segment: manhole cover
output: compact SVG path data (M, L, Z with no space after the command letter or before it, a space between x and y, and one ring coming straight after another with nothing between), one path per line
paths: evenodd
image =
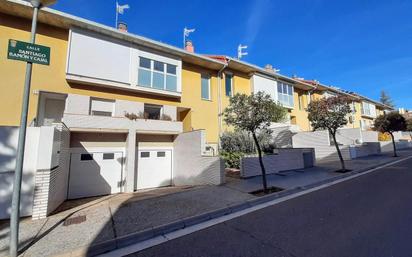
M69 226L75 224L79 224L86 221L86 216L84 215L80 216L74 217L73 218L69 218L64 221L63 226Z

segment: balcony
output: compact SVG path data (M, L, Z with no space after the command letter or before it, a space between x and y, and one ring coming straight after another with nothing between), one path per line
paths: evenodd
M157 120L145 119L130 120L130 119L123 117L118 117L96 116L91 115L69 114L65 113L63 117L64 123L69 127L71 131L113 131L111 132L120 131L126 132L130 129L136 129L137 133L154 134L178 134L183 132L183 123L178 121Z

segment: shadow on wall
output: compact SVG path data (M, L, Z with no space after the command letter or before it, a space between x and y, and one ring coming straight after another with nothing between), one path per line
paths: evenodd
M75 151L71 153L67 195L67 199L74 199L104 195L108 195L113 192L112 187L117 186L118 187L122 185L121 171L119 171L119 179L116 185L110 185L109 182L111 173L116 172L110 169L116 167L115 163L120 163L121 168L123 164L123 157L117 158L115 154L105 157L106 158L110 157L110 159L104 159L104 152L90 151L83 147L77 147ZM109 162L115 162L114 165Z
M288 129L284 129L276 132L274 132L274 141L276 148L289 148L293 147L292 139L293 135L297 134Z
M18 127L8 127L0 127L0 220L9 218L11 211L11 202L13 187L16 158L18 134ZM32 173L24 171L23 174L22 183L21 210L21 216L31 216L33 200L33 189L34 177Z

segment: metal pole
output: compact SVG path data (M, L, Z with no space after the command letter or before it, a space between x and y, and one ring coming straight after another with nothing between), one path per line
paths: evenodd
M116 21L115 28L118 29L118 1L116 1L116 19L115 23Z
M185 36L186 31L186 27L185 26L183 33L183 49L185 49L185 43L186 39L185 41L186 38L186 34Z
M16 257L18 252L18 237L19 227L20 205L21 186L23 169L24 151L27 123L28 108L29 102L31 79L32 67L32 63L27 62L24 88L23 97L22 109L19 132L17 153L16 162L16 166L14 178L12 201L12 207L10 225L10 257ZM30 43L34 43L36 34L37 20L38 12L41 4L34 4L33 7L34 7L32 24L31 33L31 38Z

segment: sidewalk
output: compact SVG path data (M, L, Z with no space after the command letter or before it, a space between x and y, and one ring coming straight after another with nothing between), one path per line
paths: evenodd
M21 249L26 249L22 256L52 256L56 255L75 256L87 253L92 254L91 249L106 247L110 249L131 243L135 240L142 239L142 235L149 237L156 233L164 233L163 229L178 229L197 222L226 214L227 209L232 208L233 213L238 208L246 208L249 204L263 200L248 193L261 188L261 177L246 179L236 179L228 177L226 185L220 186L186 187L164 188L129 194L120 194L90 199L66 202L61 208L61 212L42 220L33 221L29 218L21 220L20 231ZM333 172L339 168L339 163L335 162L319 163L317 167L299 171L283 172L285 176L273 175L268 176L268 184L290 190L298 190L302 187L328 180L341 176L343 174ZM399 159L391 157L390 154L378 155L345 162L348 168L357 171ZM8 256L9 225L8 221L0 221L0 256ZM412 154L412 150L398 152L404 157ZM141 232L138 237L134 236L127 238L126 236L135 234Z

